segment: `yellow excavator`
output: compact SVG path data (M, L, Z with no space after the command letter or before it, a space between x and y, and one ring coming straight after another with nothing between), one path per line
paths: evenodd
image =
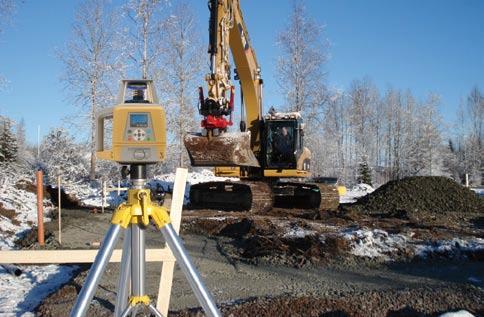
M273 206L280 207L328 210L338 208L339 198L336 186L314 182L303 181L311 176L310 169L311 152L304 146L303 138L305 125L299 112L286 113L278 112L271 108L267 115L262 116L263 102L263 81L261 77L261 70L250 42L238 0L209 0L208 4L210 12L209 29L209 38L210 72L206 77L208 89L206 98L202 88L199 88L199 112L203 116L201 133L190 133L185 136L184 143L193 166L215 167L216 176L240 178L240 181L228 182L206 182L191 186L190 199L193 208L207 208L212 209L266 211ZM234 101L235 87L231 80L230 49L235 65L234 78L239 81L241 94L241 111L240 132L227 132L228 128L233 125Z

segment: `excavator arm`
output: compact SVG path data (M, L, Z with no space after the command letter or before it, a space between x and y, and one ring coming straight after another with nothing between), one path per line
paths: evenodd
M193 166L242 166L261 167L257 158L261 148L260 141L261 136L260 127L262 116L262 80L260 74L260 69L253 49L252 49L238 0L209 0L210 19L209 24L209 42L208 53L210 57L210 73L206 75L207 87L207 94L205 98L202 87L200 90L199 111L203 118L201 123L202 133L188 134L184 139ZM236 66L236 78L241 82L242 107L241 111L245 118L241 123L241 132L235 133L227 133L227 128L233 124L234 99L235 89L232 80L230 57L230 50Z

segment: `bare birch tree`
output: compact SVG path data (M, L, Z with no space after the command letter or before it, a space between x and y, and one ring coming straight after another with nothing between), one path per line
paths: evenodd
M12 16L15 12L17 7L17 2L14 0L0 0L0 36L4 29L11 21L12 17ZM7 83L7 81L0 73L0 89L4 88L4 87Z
M95 133L96 114L99 109L111 103L123 69L123 57L120 53L119 30L117 14L111 10L107 0L86 0L80 6L77 11L72 33L72 38L65 48L57 53L64 65L64 73L63 78L69 94L73 98L81 113L79 117L69 123L79 126L87 127L89 131L89 144L91 155L89 176L92 181L96 178Z
M143 79L149 78L154 80L158 80L160 76L161 55L163 51L163 28L164 22L163 10L167 2L166 0L129 0L125 8L126 14L131 24L128 28L128 38L126 42L126 51L135 69L139 71Z
M176 4L165 24L165 38L163 42L165 47L162 56L164 63L163 69L164 73L162 82L164 89L161 95L165 97L165 104L168 116L168 122L170 142L172 155L178 159L176 165L183 166L187 163L188 157L183 144L183 137L185 133L195 127L195 120L197 97L197 85L203 78L201 71L204 64L205 53L201 40L201 36L198 31L195 15L186 1Z
M18 1L12 0L0 0L0 33L2 33L6 25L11 22L12 16L16 10L17 4Z
M286 101L286 109L290 111L304 111L307 119L308 120L323 112L322 106L327 97L325 82L325 75L324 66L327 60L327 54L328 42L324 37L323 28L307 15L305 8L301 0L294 0L292 3L292 11L287 27L277 36L277 44L282 49L282 54L277 61L277 73L278 83Z

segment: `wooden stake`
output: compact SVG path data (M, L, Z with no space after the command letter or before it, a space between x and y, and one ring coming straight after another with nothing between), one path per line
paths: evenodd
M58 175L57 183L58 187L58 238L59 244L62 244L62 233L61 214L61 177L62 176Z
M101 206L102 204L101 209L101 213L104 213L104 207L106 196L106 182L103 178L102 181L102 189L101 193L102 199Z
M181 220L187 176L188 176L188 169L177 168L175 178L175 180L170 211L170 217L172 225L177 233L179 232ZM163 316L167 316L168 312L172 285L175 262L166 261L162 263L162 268L156 308L161 312Z
M43 174L42 170L39 169L36 173L37 191L37 205L38 227L38 242L40 246L44 246L45 244L44 228L43 217Z

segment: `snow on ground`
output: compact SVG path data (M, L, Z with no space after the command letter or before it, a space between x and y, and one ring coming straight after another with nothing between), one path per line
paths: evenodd
M390 259L390 255L406 248L408 244L408 239L404 235L398 234L390 234L384 230L376 229L369 230L367 229L350 229L343 232L343 237L350 241L351 253L356 256L373 258L378 257L382 257L386 259Z
M459 310L461 311L452 312L448 312L441 315L438 317L474 317L474 315L465 310Z
M465 240L459 238L455 238L451 240L441 240L430 244L418 245L416 246L415 251L416 255L422 258L426 258L433 255L451 257L459 257L467 255L465 253L484 251L484 239L480 238Z
M48 265L46 266L25 266L19 267L23 272L20 276L16 276L4 268L0 266L0 316L35 316L32 312L41 302L46 296L56 290L63 284L69 281L77 267L75 266L68 266Z
M297 227L293 227L282 236L285 238L304 238L304 237L309 235L313 235L317 233L316 231L304 229L296 226Z
M349 253L357 257L374 258L379 258L385 261L391 261L397 259L403 255L412 255L418 258L425 259L429 257L439 257L459 259L464 258L471 253L480 252L484 251L484 239L480 238L455 238L450 240L428 241L413 239L414 234L411 232L407 234L394 234L381 229L357 228L352 227L348 228L343 228L335 226L316 226L312 224L308 227L302 227L294 222L286 221L279 221L275 224L285 231L282 237L291 239L302 238L311 235L319 235L320 241L325 241L327 235L334 235L339 236L347 240L350 248Z
M375 258L380 257L386 260L390 260L405 251L410 251L417 257L424 259L433 256L441 256L447 258L459 258L464 257L470 253L484 251L484 239L480 238L471 238L467 239L455 238L450 240L428 241L424 241L413 239L411 234L408 236L401 234L391 234L383 230L377 229L350 229L343 232L343 237L350 241L351 254L361 257Z
M64 184L62 187L66 194L71 194L79 199L82 206L95 207L99 208L102 207L102 197L101 192L102 188L98 185L93 185L89 183L83 182L78 183ZM109 203L105 203L105 207L109 207Z
M357 199L366 195L373 192L375 189L371 186L367 184L360 184L356 185L346 192L346 194L340 197L340 203L351 203L356 202Z
M71 278L76 266L68 266L48 265L46 266L21 266L17 267L23 272L19 277L13 274L12 266L0 266L0 316L34 316L32 312L39 303L48 295L57 289ZM31 228L33 224L37 224L36 195L30 192L16 188L13 183L8 182L4 182L0 188L0 202L4 209L15 210L15 216L11 218L0 215L0 249L6 250L15 248L14 241L22 236L25 231ZM51 209L46 206L48 202L44 201L46 213L44 217L45 222L51 220L46 216Z
M479 196L484 197L484 188L469 188L473 191Z
M33 224L37 224L37 211L36 194L19 189L18 189L12 184L4 184L0 189L0 202L4 209L15 210L16 214L13 220L5 216L0 216L0 249L10 249L14 247L14 242L22 232L31 228ZM46 215L44 215L44 221L50 221L50 218ZM45 208L48 212L49 208ZM48 203L46 200L44 203Z

